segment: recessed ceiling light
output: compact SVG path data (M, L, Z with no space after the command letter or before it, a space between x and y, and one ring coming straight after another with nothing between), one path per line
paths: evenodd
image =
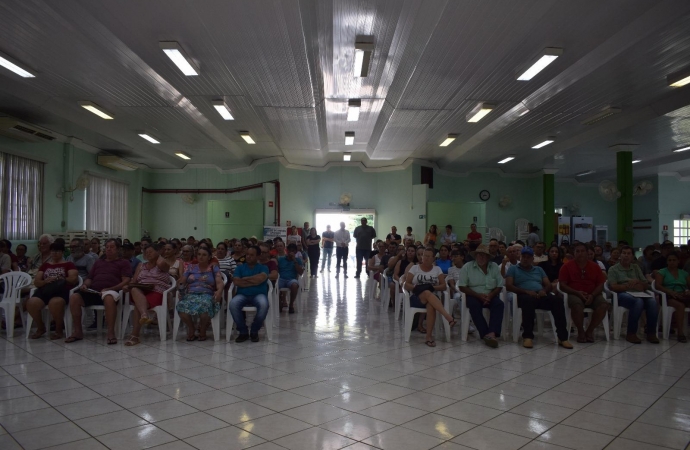
M667 76L667 81L670 86L675 87L680 87L686 85L690 83L690 68L681 71Z
M354 77L367 77L371 60L374 44L371 42L364 42L367 41L373 41L373 36L357 36L355 46Z
M343 161L351 161L351 153L344 153L343 156Z
M632 164L635 164L641 162L641 160L634 160L633 159Z
M77 103L85 109L102 118L108 120L114 119L114 115L108 112L101 107L94 103L89 101L81 101Z
M360 113L361 105L361 100L357 99L352 99L348 101L347 121L358 121Z
M197 76L200 72L198 67L196 65L186 54L180 45L174 41L164 41L159 43L160 47L172 61L182 72L185 76Z
M596 172L595 170L591 170L587 171L576 174L578 177L587 175L592 174Z
M352 145L354 144L355 132L348 131L350 132L345 132L345 145Z
M498 164L504 164L511 161L515 159L515 157L514 156L510 156L498 161Z
M467 116L466 118L468 122L475 123L479 121L488 114L495 108L495 105L486 103L479 103Z
M538 149L546 146L554 142L555 141L555 137L550 136L548 137L547 137L542 141L533 146L532 145L532 149Z
M442 147L446 147L452 143L457 137L459 135L455 134L448 134L446 138L440 145Z
M251 144L255 144L255 142L251 136L250 135L248 131L240 131L239 133L241 137L245 140L246 143Z
M191 158L187 155L181 152L177 152L174 154L182 159L186 160L190 160Z
M685 151L690 150L690 146L687 146L683 147L673 150L673 152L681 152Z
M231 113L230 109L223 100L215 100L211 102L213 106L221 116L224 120L234 120L234 119Z
M608 117L615 114L622 112L622 109L615 107L607 107L598 113L585 119L580 123L583 125L589 125L595 123Z
M4 67L14 73L24 78L34 78L36 75L29 70L23 67L15 60L9 56L3 53L0 53L0 66Z
M526 81L530 80L550 64L561 55L563 54L563 48L548 47L543 50L535 59L527 69L519 75L517 79L521 81Z
M153 144L160 144L160 141L153 137L150 133L142 131L138 132L138 134L139 136Z

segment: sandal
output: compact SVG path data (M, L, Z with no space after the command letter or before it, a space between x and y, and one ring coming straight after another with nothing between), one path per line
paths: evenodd
M118 343L117 338L108 338L107 341L107 345L114 345Z
M64 336L62 334L54 333L50 335L50 340L54 340L63 339Z
M687 339L685 335L678 335L677 338L678 342L683 343L687 343Z
M419 332L423 334L426 334L427 330L426 329L422 327L418 327L417 330Z
M152 323L154 321L147 316L149 315L143 315L140 317L139 324L142 325L147 325Z
M83 337L70 336L63 342L68 343L72 343L74 342L83 340Z
M426 340L426 345L429 347L436 347L436 344L434 340L428 340L427 342Z
M42 337L46 332L46 330L44 327L42 330L38 329L32 334L30 335L30 339L38 339Z
M585 343L587 342L587 338L583 336L578 336L577 341L579 343Z
M186 340L188 342L192 342L197 340L197 336L195 335L191 337L187 337Z
M594 343L595 341L593 335L592 337L588 336L586 336L586 342L589 343Z
M123 344L126 346L134 346L140 344L140 338L137 336L131 335L128 340Z
M198 337L198 341L203 341L207 340L207 336L205 335L201 335Z

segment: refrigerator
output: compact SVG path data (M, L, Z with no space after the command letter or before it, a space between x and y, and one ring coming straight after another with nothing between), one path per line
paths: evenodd
M558 226L557 230L558 238L558 243L559 247L564 241L567 244L569 244L571 240L571 216L560 216L558 219Z
M594 239L594 232L593 217L571 217L571 242L576 241L588 243Z

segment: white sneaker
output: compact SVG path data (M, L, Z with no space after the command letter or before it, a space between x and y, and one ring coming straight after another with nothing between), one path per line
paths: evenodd
M469 327L468 332L469 333L473 334L474 333L477 331L476 327L472 324L470 323Z

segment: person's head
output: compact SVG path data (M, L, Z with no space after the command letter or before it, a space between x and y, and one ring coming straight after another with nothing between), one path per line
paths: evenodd
M678 269L679 264L680 260L678 253L674 251L671 251L667 256L667 268L670 270L674 270Z
M197 249L196 254L197 262L202 265L206 265L210 263L212 257L210 249L206 246L202 245Z
M26 255L27 251L28 250L26 245L24 244L19 244L16 248L16 255L19 257L23 257Z
M258 260L263 264L269 261L270 257L270 248L267 244L263 243L258 245L260 251Z
M634 250L629 245L625 245L620 248L620 255L619 262L625 266L629 265L633 260L634 258Z
M122 246L122 254L123 258L128 259L130 259L134 257L134 248L133 244L129 243L124 243Z
M241 241L236 241L233 247L233 251L238 254L242 253L243 249L243 245Z
M605 248L608 252L609 251L612 249L612 245L611 242L605 242Z
M515 244L508 247L507 251L507 255L511 263L514 264L518 261L520 253L520 250L523 248Z
M189 236L187 239L187 244L192 245L193 245L197 242L196 241L194 237L195 236Z
M310 236L314 237L317 236L317 231L315 227L312 227L310 230Z
M425 249L423 246L419 246L418 248L417 246L416 252L417 262L420 263L421 263L423 258L423 254Z
M543 242L539 242L535 245L534 250L535 255L540 256L541 256L544 254L545 248L545 243Z
M428 247L423 250L422 258L422 262L424 265L429 266L433 265L434 260L435 256L435 249Z
M145 259L150 263L155 264L160 256L160 252L164 245L160 243L154 243L147 248L144 254Z
M9 254L9 248L8 248L6 243L2 240L0 240L0 253Z
M501 241L499 241L498 244L498 250L501 255L505 255L507 251L507 246L505 242Z
M119 244L116 239L108 239L105 244L105 253L106 259L110 260L117 259L119 250Z
M439 249L439 257L441 260L445 260L448 259L450 253L450 249L445 245L441 245Z
M445 229L447 234L450 235L452 232L452 225L448 224L450 225L446 225Z
M376 249L378 250L379 254L384 254L387 248L387 247L385 242L379 240L379 241L376 242Z
M258 262L259 254L260 256L261 251L260 247L255 245L253 245L248 248L245 256L246 258L246 263L250 266L252 266Z
M50 256L54 262L58 262L62 260L65 248L64 243L54 242L49 245ZM5 243L0 243L1 246Z
M573 245L573 252L574 260L579 263L584 263L588 260L587 247L584 243L577 243Z
M472 232L476 232L477 228L475 223L472 223L470 226Z
M309 229L310 227L310 226L309 222L304 222L304 229Z
M594 261L595 257L595 252L594 248L590 247L588 247L587 250L587 254L588 260L593 261Z
M363 217L362 217L360 222L362 226L367 225L367 219Z
M189 245L184 245L181 250L181 259L186 262L192 261L194 257L194 250L193 246Z
M391 255L396 255L398 251L398 244L394 242L390 242L388 245L388 254Z
M282 240L275 243L275 248L278 254L282 256L285 252L285 244Z
M291 234L293 235L297 235L298 233L297 227L296 226L292 226L291 229Z
M297 245L294 243L290 243L287 247L287 259L290 260L294 260L296 255L296 253L298 250Z
M437 226L434 224L432 224L429 229L429 233L433 234L437 234Z
M393 234L397 234L397 228L396 226L392 226L391 229L391 233Z
M129 239L125 238L122 242L122 244L131 243L131 241Z
M172 240L167 243L164 246L161 252L163 257L167 259L173 258L176 257L177 253L177 249L178 247L175 241L173 240Z
M227 257L227 246L224 242L220 241L216 246L216 257L219 259L223 259Z
M141 253L141 242L138 241L134 243L135 253L137 255Z
M451 253L451 258L453 265L459 268L463 267L464 261L464 256L462 251L458 250L452 250Z
M599 258L603 256L603 254L604 250L602 246L598 245L595 245L593 249L594 251L595 257Z
M40 236L37 244L39 251L42 255L47 255L50 251L50 244L54 243L54 239L51 235L47 234L44 234Z
M611 261L618 261L620 257L620 250L617 248L613 249L612 249L611 253L610 258Z
M489 247L489 251L492 255L496 255L499 251L499 244L497 239L490 239L488 246Z
M653 245L649 245L645 247L643 251L643 255L645 259L650 260L652 259L653 253L655 249Z
M343 230L345 229L345 224L344 222L340 222L340 229Z
M670 242L666 241L665 242L661 244L661 255L664 256L668 256L673 250L674 252L674 244Z
M534 252L532 248L530 247L523 247L520 251L520 263L522 267L529 267L533 265L534 259Z
M556 245L552 245L549 249L548 254L549 260L553 262L558 263L562 261L563 257L562 249L560 248Z
M301 241L297 241L299 242L296 242L297 250L301 252L303 250L303 246Z
M329 231L330 233L331 229L331 225L327 225L327 231Z
M7 249L8 253L11 253L12 245L11 241L10 241L6 239L2 239L2 241L5 245Z
M413 230L412 227L408 226L407 225L406 230L408 235L411 235Z
M75 238L70 241L70 252L73 258L78 259L82 257L85 253L84 242L81 238Z
M152 244L152 239L148 237L143 237L141 240L141 250L145 255L145 252L146 248Z
M408 261L412 261L416 262L416 247L413 245L408 245L405 252L405 256Z
M474 258L477 264L481 267L486 267L491 257L490 252L489 254L488 246L482 244L477 246L474 252Z

